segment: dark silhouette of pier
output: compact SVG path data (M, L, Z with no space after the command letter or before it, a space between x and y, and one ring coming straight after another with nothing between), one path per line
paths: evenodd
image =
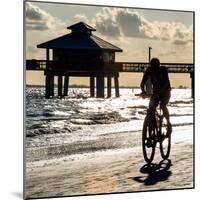
M107 63L102 66L102 69L107 69L106 70L105 74L113 74L114 71L119 77L118 73L123 72L133 72L143 73L149 65L149 63L145 62L115 62L113 63ZM54 76L59 76L59 74L65 74L65 80L64 91L65 91L63 95L61 95L61 87L60 90L60 95L63 96L67 96L67 86L66 82L69 82L69 77L72 76L89 77L87 76L91 75L90 82L91 96L94 96L94 84L95 78L96 76L99 72L95 70L91 70L89 75L87 70L81 70L81 72L77 70L71 69L62 70L58 69L54 69L54 73L53 71ZM192 99L194 96L194 65L190 63L161 63L161 66L163 66L167 67L169 73L181 73L190 74L191 81ZM47 60L26 60L26 70L46 71L47 67ZM65 64L58 61L49 61L48 63L50 68L53 68L50 66L59 66L64 65L65 67ZM107 84L107 96L110 97L111 95L111 78L109 79L108 77ZM61 84L61 80L60 80L58 85ZM117 86L118 85L117 81L115 81ZM80 63L80 67L83 66ZM119 94L116 95L119 96ZM103 74L103 70L102 71Z
M71 29L71 33L65 35L46 42L36 46L39 48L46 48L46 60L26 60L26 70L44 71L45 79L45 88L46 92L45 94L46 98L50 98L54 96L54 77L58 76L58 97L68 96L69 78L70 76L83 77L90 77L90 93L91 97L104 97L105 79L107 80L107 97L111 97L112 77L114 80L115 94L116 98L120 96L119 89L119 72L139 72L143 73L150 64L147 62L115 62L115 52L122 52L122 49L94 35L92 32L96 31L94 28L83 22L80 22L66 28ZM191 78L192 97L194 97L194 64L190 63L161 63L161 66L167 67L169 73L189 73ZM50 53L52 53L52 58L50 61ZM95 93L95 84L96 86L96 96Z

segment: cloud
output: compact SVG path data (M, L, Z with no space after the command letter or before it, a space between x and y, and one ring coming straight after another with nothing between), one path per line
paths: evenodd
M39 31L48 30L49 29L48 25L40 22L28 22L27 26L27 30L34 30Z
M26 17L30 20L43 20L44 14L44 13L41 9L37 7L32 5L31 3L27 3L26 6L27 4L26 9Z
M49 24L49 20L52 20L52 17L47 13L43 11L43 10L36 6L30 3L27 3L26 6L26 26L27 30L33 30L37 31L46 30L50 28Z
M26 3L26 26L27 30L39 31L50 30L54 31L56 30L60 30L64 28L65 28L65 23L61 21L61 20L54 17L50 14L43 10L37 6L31 3Z
M82 21L86 23L89 23L89 21L86 16L85 14L77 14L73 17L78 21Z
M174 39L173 44L178 45L184 45L188 43L188 41L180 40L175 40Z
M136 11L135 10L118 8L102 8L102 10L96 14L94 18L90 20L85 16L81 18L87 21L87 22L95 27L99 33L109 37L113 37L117 38L122 36L123 37L133 37L142 38L153 39L157 40L170 41L174 44L179 45L183 45L193 41L193 31L192 27L187 27L182 23L178 22L156 21L150 21Z
M126 10L119 10L119 11L116 16L116 20L120 29L123 33L123 35L130 37L139 37L143 36L141 34L140 28L142 24L142 20L140 16L135 12L136 11L132 12L128 9L124 9Z
M37 53L37 48L33 46L29 45L27 48L27 51L31 53Z
M92 19L92 24L97 30L99 32L104 35L111 37L116 37L120 36L120 30L117 23L116 24L115 13L116 9L113 8L112 10L109 8L104 8L101 10L103 11L98 13L94 16L96 17Z
M174 55L178 54L176 53L178 52L173 50L169 50L166 52L161 52L159 53L159 57L163 57L162 56L164 57Z
M150 21L143 16L134 9L114 8L105 7L100 10L93 18L88 18L86 12L85 14L81 13L75 15L74 18L78 21L83 21L89 24L97 29L97 32L104 36L106 36L115 39L132 37L137 38L152 39L156 40L169 41L173 44L178 45L184 45L189 43L193 41L193 30L192 26L188 28L182 23L178 22L156 21ZM26 26L27 30L38 31L43 31L50 30L54 35L57 34L62 35L60 34L66 33L66 25L64 22L48 13L32 3L26 3Z
M175 32L173 36L173 43L177 45L182 45L187 44L187 43L192 41L193 35L193 30L194 29L188 28L184 25L180 23L177 23L175 27Z
M120 35L120 31L119 29L115 24L109 23L106 24L96 23L96 28L101 34L106 35L110 37L118 37Z

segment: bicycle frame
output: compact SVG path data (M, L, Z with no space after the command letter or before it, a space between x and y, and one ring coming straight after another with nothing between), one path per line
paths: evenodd
M166 134L167 132L167 128L166 123L164 127L163 121L164 117L163 115L163 111L160 104L159 103L159 108L153 111L149 109L147 111L147 115L145 118L143 126L142 139L143 153L145 160L147 163L151 163L154 157L155 152L155 148L158 141L160 144L160 152L163 159L167 159L169 156L171 144L171 136ZM167 146L165 143L164 145L164 140L167 139L168 139ZM151 149L150 154L149 156L148 154L148 150ZM163 130L161 129L164 128Z
M157 108L155 112L155 116L157 125L156 129L157 127L157 132L156 130L157 133L157 135L158 139L157 137L158 141L156 142L159 142L161 138L162 129L162 125L163 119L164 118L162 109L160 104L159 103L159 108ZM159 109L159 112L158 110Z

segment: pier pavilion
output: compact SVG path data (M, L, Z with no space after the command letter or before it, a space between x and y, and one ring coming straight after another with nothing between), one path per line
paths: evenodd
M84 77L89 77L90 81L90 95L93 97L104 97L105 84L104 80L107 79L107 97L111 97L112 78L114 78L115 94L117 98L119 95L119 71L114 68L107 67L107 64L115 64L115 52L122 52L122 49L94 35L93 32L96 31L94 28L83 22L79 22L66 28L72 31L70 33L38 45L36 47L46 49L46 66L44 70L46 94L45 93L46 98L50 98L54 96L54 77L57 76L58 78L58 97L68 96L69 76ZM52 53L51 59L50 61L50 53ZM64 78L64 84L62 83Z

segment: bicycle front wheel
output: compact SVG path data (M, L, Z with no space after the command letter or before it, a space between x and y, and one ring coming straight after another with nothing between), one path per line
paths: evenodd
M167 123L165 119L164 118L161 122L160 127L160 152L163 159L168 159L169 155L170 155L171 145L171 135L172 129Z
M145 120L144 120L142 136L142 146L144 159L147 163L151 163L153 160L155 153L156 142L155 137L155 133L156 129L154 125L154 120L150 120L149 116L146 116Z

